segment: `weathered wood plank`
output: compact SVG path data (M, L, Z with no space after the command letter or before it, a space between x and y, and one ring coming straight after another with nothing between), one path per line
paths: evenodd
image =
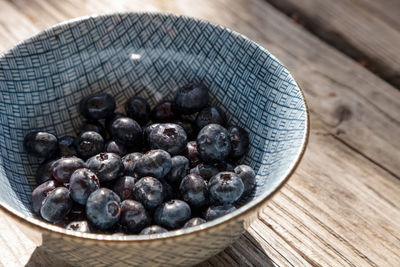
M338 48L346 54L368 67L385 80L399 88L400 88L400 55L399 51L400 43L400 27L398 26L400 14L400 6L399 1L386 1L383 3L380 1L358 0L320 1L312 0L305 0L301 1L291 0L265 0L267 1L302 23L305 27L318 36ZM377 4L382 8L376 9ZM387 2L387 7L383 4ZM388 19L388 14L392 16ZM385 15L381 15L383 11Z

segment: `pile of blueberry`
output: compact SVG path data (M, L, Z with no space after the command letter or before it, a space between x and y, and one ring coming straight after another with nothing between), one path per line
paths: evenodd
M24 147L27 152L45 160L38 170L36 177L38 186L32 193L32 204L33 212L45 220L68 229L84 232L105 233L151 234L198 225L224 215L236 209L237 201L251 193L255 185L255 173L248 165L234 165L247 151L249 144L248 133L241 127L232 125L226 128L227 120L225 113L218 107L208 105L209 97L207 88L199 84L191 83L177 90L173 101L166 100L160 103L151 110L149 105L143 98L135 97L128 99L125 105L126 114L115 113L116 103L111 95L104 93L93 94L82 99L79 104L79 112L88 120L81 126L78 137L66 136L59 138L48 132L31 132L25 136ZM193 121L183 117L191 114L197 115Z

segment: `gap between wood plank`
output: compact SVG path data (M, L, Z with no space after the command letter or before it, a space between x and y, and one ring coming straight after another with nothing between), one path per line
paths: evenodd
M330 24L331 20L327 19L325 23L321 21L315 21L312 16L314 11L307 7L301 8L296 5L302 5L303 3L292 0L262 0L267 2L276 8L310 32L329 44L341 51L364 67L371 71L398 89L400 89L400 73L397 69L396 65L391 65L388 61L389 57L385 57L385 54L379 55L368 53L374 50L357 47L357 43L353 44L354 40L350 40L351 36L351 32L343 32L342 29L335 29L335 26ZM372 11L365 9L360 3L354 4L358 1L348 2L352 9L358 9L359 13L354 15L364 19L367 16L373 16ZM320 6L324 12L336 5L335 1L318 2L318 0L310 0L315 2L315 6ZM389 25L387 20L383 21L377 15L376 19L385 24L380 28L391 30L396 29L394 25ZM339 7L344 8L345 3L337 2ZM315 10L315 14L318 14L318 10ZM357 40L360 44L363 40ZM387 36L388 39L394 36ZM358 25L349 25L353 27ZM371 36L370 38L376 38Z

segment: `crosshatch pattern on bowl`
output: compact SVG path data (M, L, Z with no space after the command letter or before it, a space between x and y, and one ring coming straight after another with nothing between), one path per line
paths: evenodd
M30 216L30 195L38 162L23 152L22 141L25 134L33 130L47 130L60 136L68 134L74 135L82 120L77 111L77 104L82 97L97 92L108 92L116 98L120 111L127 98L137 95L147 99L152 106L165 97L170 98L175 89L191 81L199 81L209 87L212 103L221 107L226 111L231 123L242 126L249 131L251 144L249 152L243 161L257 170L257 185L253 198L276 187L292 167L294 160L300 152L305 135L306 109L300 90L288 71L276 58L253 42L226 29L206 22L158 14L122 14L110 16L98 16L54 27L16 47L0 57L0 123L1 127L0 144L0 200Z

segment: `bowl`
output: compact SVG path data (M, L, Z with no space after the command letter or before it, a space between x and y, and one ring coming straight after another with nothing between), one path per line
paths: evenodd
M79 18L56 25L20 43L0 56L0 209L16 223L29 238L53 255L75 265L94 265L98 266L121 265L161 266L166 265L190 265L198 263L218 253L237 239L257 216L257 211L265 205L267 201L288 179L298 165L306 146L309 133L309 123L308 112L303 93L287 69L268 51L242 35L231 30L202 20L168 14L148 13L120 13ZM209 88L211 103L220 107L227 113L231 123L248 129L251 145L242 162L254 168L257 173L257 183L254 193L234 212L199 226L152 235L128 235L122 236L73 232L45 222L34 217L31 211L30 195L35 185L35 173L40 162L24 153L22 142L25 134L33 130L45 130L60 136L68 134L75 135L82 119L77 110L77 104L82 97L97 92L106 92L114 96L121 109L127 98L135 95L147 99L152 107L163 98L171 97L175 89L192 81L201 82Z

